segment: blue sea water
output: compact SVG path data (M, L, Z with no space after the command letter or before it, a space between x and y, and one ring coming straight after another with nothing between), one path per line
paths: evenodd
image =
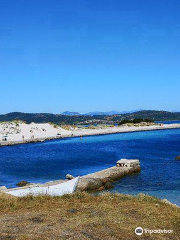
M129 194L137 194L141 192L153 195L162 198L166 198L172 202L180 205L180 161L174 159L180 154L180 129L173 130L167 130L144 132L140 132L116 134L97 136L85 137L81 140L78 138L73 138L57 140L40 143L13 146L0 148L0 186L14 187L16 183L22 180L26 180L34 183L60 179L65 178L65 174L69 173L75 176L87 174L110 167L115 165L116 161L122 158L139 159L141 163L142 171L138 174L127 176L116 182L113 192L117 192Z
M180 120L174 120L170 121L157 121L157 123L168 124L180 124Z

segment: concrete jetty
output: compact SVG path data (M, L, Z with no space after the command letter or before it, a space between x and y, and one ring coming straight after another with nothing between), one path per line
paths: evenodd
M118 180L124 176L138 172L140 172L141 171L140 162L139 160L132 159L128 160L126 159L122 159L118 161L117 160L117 165L113 167L97 172L80 177L79 182L77 187L77 191L83 191L102 190L108 188L110 188L113 182Z
M111 188L113 182L118 180L124 176L135 173L141 171L140 162L140 161L136 159L132 159L128 160L126 159L122 159L118 161L117 162L116 166L100 171L90 174L82 176L78 178L78 182L76 187L76 191L98 191ZM11 191L29 191L33 196L33 189L36 189L36 192L38 192L38 189L45 188L51 189L49 188L54 187L66 183L73 180L56 180L58 181L53 181L43 184L31 184L24 187L20 187L11 189L7 189L6 187L0 187L0 192L5 194ZM53 192L50 194L53 195Z

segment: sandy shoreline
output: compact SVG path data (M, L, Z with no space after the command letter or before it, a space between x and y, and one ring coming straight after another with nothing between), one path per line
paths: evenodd
M148 126L128 126L102 127L98 127L94 129L76 128L72 128L68 130L53 125L48 123L43 124L39 124L31 123L33 124L17 123L10 122L6 123L0 125L0 146L9 146L13 145L40 142L51 140L66 138L75 137L91 136L100 135L114 134L123 133L137 132L146 131L162 130L175 129L180 129L180 124L156 124Z

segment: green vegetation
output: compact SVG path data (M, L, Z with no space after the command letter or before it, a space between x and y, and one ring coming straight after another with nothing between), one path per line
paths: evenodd
M180 112L155 111L151 110L143 110L145 111L140 111L132 113L121 114L107 115L71 115L73 116L59 114L39 113L24 113L16 112L3 115L0 115L0 121L8 121L19 120L24 121L28 123L34 122L37 123L45 123L49 122L60 125L75 125L79 124L83 125L104 124L114 124L118 123L123 120L130 119L151 119L154 121L180 120Z
M180 223L180 209L163 202L155 198L141 194L135 197L128 195L114 194L106 193L98 196L94 196L87 193L76 193L76 194L59 197L42 196L36 197L31 196L20 198L11 197L0 194L0 216L1 222L0 235L0 239L37 240L53 240L77 239L88 240L93 239L98 240L102 239L106 240L149 239L171 239L176 240L180 239L180 233L179 229ZM172 234L155 234L145 233L141 236L135 235L135 229L138 227L149 229L162 229L173 230Z
M121 121L120 122L118 125L121 125L129 123L136 124L144 122L150 123L154 122L154 121L150 119L146 119L136 118L132 120L125 119Z

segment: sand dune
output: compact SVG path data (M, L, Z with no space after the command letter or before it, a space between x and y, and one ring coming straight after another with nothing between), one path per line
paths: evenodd
M98 126L92 129L90 128L86 128L70 127L67 129L49 123L45 123L39 124L35 123L27 124L23 122L17 121L10 122L6 122L0 123L0 141L1 145L27 142L28 141L38 141L57 138L66 137L84 136L93 135L108 134L115 133L132 132L143 131L158 130L169 129L180 128L180 124L151 124L153 125L146 124L142 124L130 126L126 125L122 126L109 127L105 126Z
M60 134L64 135L65 134L69 133L70 132L66 130L59 127L55 127L54 125L48 123L38 124L34 123L28 124L21 122L8 122L4 123L0 123L0 141L4 140L11 141L19 141L35 139L40 138L44 139L45 138L51 138L56 137Z

